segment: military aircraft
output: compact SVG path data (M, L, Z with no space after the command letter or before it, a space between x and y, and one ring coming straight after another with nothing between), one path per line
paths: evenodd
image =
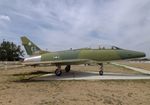
M100 66L99 74L99 75L103 75L103 63L107 61L120 60L135 58L145 57L145 53L141 52L128 50L119 48L115 46L111 46L111 48L100 47L99 45L99 48L90 48L72 49L63 51L59 51L53 52L43 51L27 38L24 36L25 37L21 37L22 43L24 46L28 55L32 56L31 57L25 58L23 64L27 66L41 65L42 64L53 65L57 67L55 71L55 75L59 77L62 73L61 65L66 65L65 70L67 72L69 72L71 68L71 65L88 64L93 63Z

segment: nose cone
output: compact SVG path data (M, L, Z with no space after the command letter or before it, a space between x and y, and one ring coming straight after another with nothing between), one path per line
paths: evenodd
M138 52L138 57L145 57L146 55L146 54L142 52Z
M136 51L126 50L120 50L120 53L119 54L122 59L127 59L138 58L145 57L147 55L145 53Z
M136 51L130 51L130 53L128 55L129 58L138 58L145 57L147 55L145 53Z

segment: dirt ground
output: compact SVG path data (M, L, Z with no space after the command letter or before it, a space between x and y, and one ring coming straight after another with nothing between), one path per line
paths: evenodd
M56 68L54 67L39 67L35 68L31 67L27 67L23 68L20 68L8 70L0 70L0 105L149 105L150 103L150 80L106 80L86 81L32 81L27 79L29 78L46 73L51 72ZM104 66L105 72L117 72L132 73L136 73L136 72L123 68L110 65L106 65ZM98 71L96 66L73 66L72 68L73 70L86 71L84 70L93 71ZM41 71L45 71L46 72L41 72Z

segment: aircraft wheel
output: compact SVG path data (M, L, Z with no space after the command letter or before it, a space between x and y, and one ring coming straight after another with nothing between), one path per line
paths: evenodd
M65 67L65 71L68 72L69 72L71 67L72 66L68 65Z
M103 75L103 71L99 71L99 75Z
M58 69L55 70L55 75L58 76L60 76L62 73L62 71Z

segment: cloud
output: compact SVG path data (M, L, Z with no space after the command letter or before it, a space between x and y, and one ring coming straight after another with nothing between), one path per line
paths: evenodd
M5 26L6 29L8 25L11 20L9 16L5 15L0 15L0 27L2 30Z
M88 46L99 44L110 44L129 49L137 50L141 51L145 51L150 58L150 53L148 45L150 45L150 29L149 31L150 23L150 0L138 0L134 1L128 0L122 1L124 0L54 0L26 0L22 1L18 0L13 0L13 2L8 0L0 0L0 15L0 20L5 21L5 25L0 24L0 34L1 38L7 38L16 41L16 43L20 43L19 38L22 35L26 35L43 48L47 48L51 50L58 50L69 49L70 47L75 48L83 47Z
M10 21L10 17L5 15L0 15L0 20L5 21Z

